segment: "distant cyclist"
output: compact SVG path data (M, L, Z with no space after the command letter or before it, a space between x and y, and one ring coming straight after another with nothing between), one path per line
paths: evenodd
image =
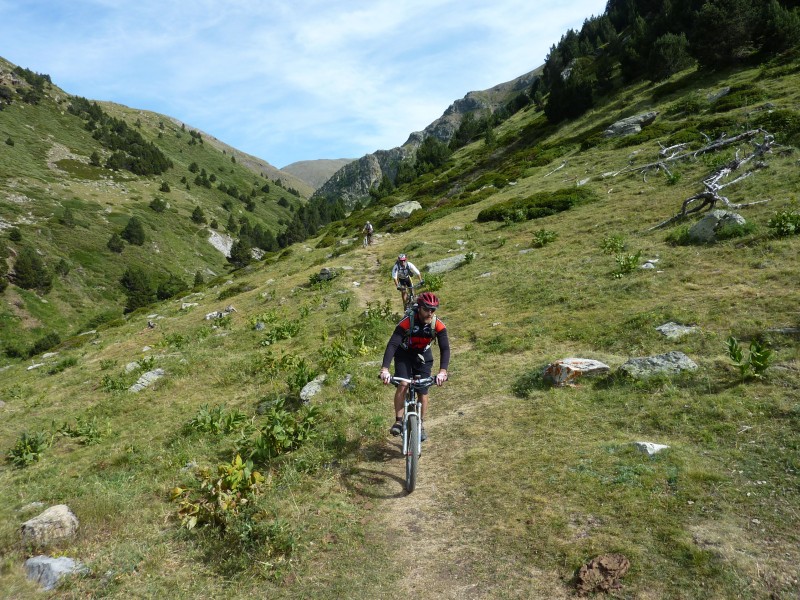
M374 228L370 221L367 221L362 231L366 236L367 244L370 245L372 244L372 239Z
M389 366L394 358L395 376L411 380L416 374L423 378L431 376L434 359L431 347L435 340L439 346L439 371L435 378L436 385L440 386L447 380L450 355L449 339L445 324L434 315L440 303L438 298L433 292L423 292L418 298L414 311L399 322L388 342L384 353L380 377L385 384L391 380ZM398 385L394 396L395 422L389 430L394 437L401 434L406 385ZM428 400L428 390L421 397L421 419L425 417ZM423 424L421 435L422 442L428 438Z
M403 304L404 308L408 300L408 293L407 288L412 286L412 276L416 275L421 285L422 280L420 272L416 266L408 260L406 254L400 254L392 269L391 275L395 283L396 288L401 291Z

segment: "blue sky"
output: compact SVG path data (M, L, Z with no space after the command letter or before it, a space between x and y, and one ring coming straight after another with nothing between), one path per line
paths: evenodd
M0 0L0 56L16 64L47 75L66 92L95 100L107 100L168 115L278 167L300 160L352 158L403 144L411 132L420 130L439 117L456 98L515 78L541 65L550 49L568 28L579 29L586 18L603 13L607 0L280 0Z

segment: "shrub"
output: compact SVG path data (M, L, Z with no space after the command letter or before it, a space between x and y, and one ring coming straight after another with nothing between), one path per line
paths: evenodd
M30 357L47 351L57 346L61 343L61 338L57 332L51 332L38 339L32 346L29 352Z
M284 399L278 398L273 404L266 415L266 422L258 431L254 439L250 441L245 445L251 459L256 462L265 463L280 455L297 449L305 442L314 437L318 416L318 409L313 406L303 406L298 412L292 412L286 409Z
M771 359L772 353L767 347L758 340L755 339L751 341L747 358L745 359L742 349L737 339L733 336L729 336L726 342L729 356L739 369L742 378L747 377L752 371L752 376L761 378L769 365Z
M756 226L753 222L748 222L744 224L740 224L735 222L731 222L722 226L715 230L715 238L719 241L741 237L752 234L756 230Z
M224 405L218 405L211 408L207 405L203 405L195 416L186 423L184 430L188 432L197 432L217 434L227 434L238 430L249 421L247 414L235 409L226 412Z
M162 198L156 197L149 204L150 208L157 213L162 213L166 210L167 206L167 202Z
M531 245L535 248L540 248L556 240L558 234L552 230L541 229L535 232L534 232Z
M426 288L430 291L434 292L438 291L442 288L444 281L444 274L438 274L428 273L425 277L424 281Z
M760 88L751 84L733 87L728 94L718 99L711 107L714 112L724 112L743 107L752 106L767 97L765 92Z
M605 237L602 241L600 247L604 254L616 254L620 253L624 250L625 244L623 236L619 235L611 235Z
M582 188L566 188L552 192L541 192L523 199L514 199L497 204L480 212L477 218L478 222L499 221L506 221L517 222L549 216L569 209L573 207L596 199L596 194L583 186Z
M639 266L639 262L641 257L642 251L638 251L636 254L630 255L618 255L614 258L617 264L617 268L612 273L613 278L620 278L632 272Z
M122 239L118 233L113 233L109 239L107 243L107 248L113 252L117 253L121 253L124 249L124 243Z
M179 295L190 289L187 283L177 276L173 274L169 274L168 278L159 284L156 293L158 299L168 299Z
M795 210L788 211L784 210L776 213L773 217L769 219L767 226L774 230L776 237L785 237L800 234L800 214Z
M199 525L207 525L219 527L223 529L249 504L261 493L265 480L261 473L254 470L252 461L243 462L239 454L228 464L220 464L214 474L207 468L198 469L195 482L188 488L175 487L172 491L172 501L179 504L178 513L183 527L190 530Z
M29 435L27 432L22 434L12 449L7 453L7 457L15 467L22 468L27 466L40 459L42 452L50 446L52 441L52 435L45 432L39 432Z

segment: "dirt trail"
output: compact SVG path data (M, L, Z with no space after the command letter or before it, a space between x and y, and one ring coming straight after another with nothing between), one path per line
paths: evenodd
M391 438L388 433L392 389L386 388L387 440L359 469L362 488L376 503L374 510L376 526L394 550L389 570L402 575L391 597L405 597L454 599L491 597L484 585L475 578L473 566L479 560L481 543L468 529L470 524L461 523L451 508L452 494L447 481L448 463L454 459L454 445L436 438L436 433L445 430L456 420L477 408L446 410L444 401L431 410L431 417L425 424L432 438L424 443L417 489L411 494L405 493L405 463L398 438ZM395 297L391 282L381 278L381 259L388 260L380 250L380 240L360 252L362 277L356 291L359 306L366 308L367 303L391 298L393 307L399 309L399 297ZM445 396L446 388L434 390L433 395Z
M390 549L390 558L386 568L388 580L393 582L392 591L387 594L386 587L380 587L380 598L459 599L527 598L560 599L567 597L555 574L538 572L530 565L504 561L498 565L490 536L460 510L466 501L464 489L457 479L458 465L469 448L470 440L459 435L459 424L482 413L495 398L489 396L465 405L460 401L463 392L455 381L432 391L429 417L425 423L430 439L424 443L416 490L409 495L405 490L405 463L399 439L388 435L393 388L385 388L387 437L382 444L368 449L350 482L354 490L371 504L370 530ZM380 262L394 259L381 249L381 242L378 238L372 246L359 250L354 256L354 266L361 277L356 291L359 307L366 308L368 302L383 302L390 297L394 309L399 311L400 300ZM453 363L471 350L470 345L462 342L453 347Z

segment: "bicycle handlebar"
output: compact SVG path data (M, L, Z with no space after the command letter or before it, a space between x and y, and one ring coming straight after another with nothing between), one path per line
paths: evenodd
M393 385L397 386L401 384L409 384L412 389L427 388L435 384L435 377L429 377L417 379L410 379L393 376L390 381Z

